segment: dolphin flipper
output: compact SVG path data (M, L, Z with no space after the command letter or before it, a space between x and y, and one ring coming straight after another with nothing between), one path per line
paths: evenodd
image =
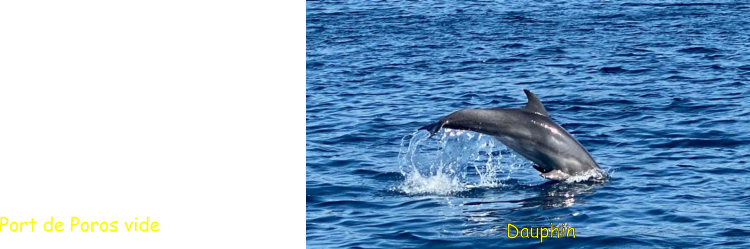
M557 169L546 169L541 167L537 165L532 165L532 167L540 172L540 176L547 179L553 180L562 181L571 176Z
M557 169L553 169L548 172L544 173L540 173L540 177L541 176L544 178L551 180L563 181L569 178L571 176Z
M552 169L546 169L541 167L537 165L532 165L533 168L537 170L541 173L546 173L552 171Z

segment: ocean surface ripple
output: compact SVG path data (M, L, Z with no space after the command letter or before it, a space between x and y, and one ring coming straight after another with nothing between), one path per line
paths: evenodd
M634 248L710 246L750 248L750 143L750 79L750 3L746 1L435 1L306 1L306 210L307 246L313 248L483 248L531 246L548 247L629 247ZM491 138L470 132L444 131L430 139L416 129L461 108L520 108L527 102L522 88L536 92L554 120L576 137L612 176L606 183L559 183L543 180L530 163ZM547 227L564 223L575 228L576 239L508 239L507 223L520 227Z

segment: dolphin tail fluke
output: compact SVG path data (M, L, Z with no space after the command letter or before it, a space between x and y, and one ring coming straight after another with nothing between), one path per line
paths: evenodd
M429 124L418 129L421 130L425 130L429 132L430 132L430 134L428 138L431 137L441 129L441 124L439 122L435 123Z

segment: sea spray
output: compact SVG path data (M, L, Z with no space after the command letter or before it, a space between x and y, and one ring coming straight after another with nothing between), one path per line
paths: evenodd
M400 170L406 179L398 189L407 194L450 194L476 187L495 187L503 185L499 177L503 175L508 179L514 170L528 165L528 161L519 157L498 141L490 136L468 131L460 130L444 129L430 138L427 131L418 131L402 138L399 159Z

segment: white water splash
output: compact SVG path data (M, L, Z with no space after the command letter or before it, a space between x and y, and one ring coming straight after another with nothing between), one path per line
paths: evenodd
M615 172L614 169L600 168L602 169L592 169L581 173L577 175L572 176L565 180L565 182L570 183L582 182L589 181L603 182L612 177L612 174Z
M517 156L501 143L490 136L472 132L460 130L444 129L428 140L429 133L425 131L418 131L402 139L399 161L400 170L407 180L397 189L407 194L438 194L445 195L463 191L477 187L497 187L502 185L501 179L504 174L505 179L509 178L513 171L528 166L528 161ZM411 136L407 146L404 142Z
M577 175L570 176L569 178L565 179L565 182L570 183L582 182L587 181L591 181L595 179L607 179L610 174L608 174L606 170L602 169L593 169L581 173ZM601 181L605 181L603 180L598 180Z

